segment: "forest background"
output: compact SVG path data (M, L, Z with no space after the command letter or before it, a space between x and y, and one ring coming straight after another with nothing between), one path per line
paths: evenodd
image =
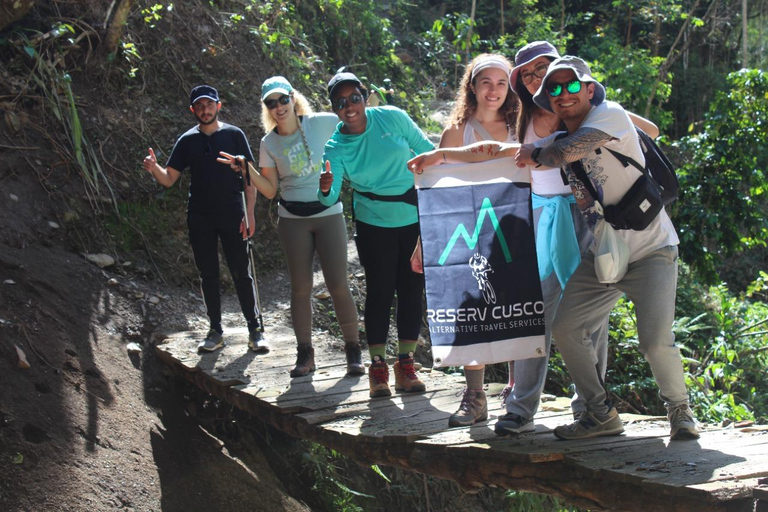
M184 207L188 183L164 191L139 170L147 147L154 147L161 162L191 122L185 99L191 86L207 81L222 93L225 120L243 128L255 149L261 136L259 88L263 79L282 73L310 99L317 111L329 111L325 83L342 66L372 84L392 86L396 105L407 110L427 132L440 133L434 110L452 99L466 63L480 52L499 52L511 58L519 47L533 40L548 39L562 52L585 57L610 99L653 120L661 129L663 146L678 167L682 197L668 209L681 237L678 300L674 329L685 360L686 375L696 416L707 423L768 422L768 394L763 373L768 366L768 241L766 164L768 160L768 0L520 0L476 1L395 0L380 2L360 0L267 1L241 0L159 2L136 0L0 0L0 155L0 184L38 188L34 214L22 215L3 209L2 245L13 248L54 244L74 253L107 252L141 270L141 278L161 285L194 288L196 273L186 239ZM622 301L611 317L610 391L626 411L657 413L663 410L648 366L639 355L631 302ZM276 204L262 199L258 205L259 268L264 272L285 268L274 233ZM560 359L555 355L547 392L568 393L569 379ZM35 223L43 217L66 227L52 236ZM505 369L498 367L488 378L503 381Z

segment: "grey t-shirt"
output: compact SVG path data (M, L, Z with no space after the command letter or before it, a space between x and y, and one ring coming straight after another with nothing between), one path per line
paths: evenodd
M305 134L311 160L308 157L308 152L299 130L290 135L282 136L273 130L262 138L259 153L259 167L269 167L276 168L279 176L279 187L281 196L285 201L317 202L317 192L325 144L334 132L339 121L337 115L324 113L316 113L302 116L301 127Z

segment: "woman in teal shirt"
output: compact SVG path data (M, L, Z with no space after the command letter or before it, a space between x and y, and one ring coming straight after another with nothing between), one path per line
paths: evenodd
M413 356L418 338L422 314L423 276L412 271L409 260L419 234L418 217L413 177L406 164L413 155L434 149L433 145L405 112L395 107L385 106L366 109L367 89L353 73L338 73L327 85L333 109L342 122L324 148L325 169L320 178L319 202L330 206L338 200L343 180L348 180L353 189L353 210L356 222L356 243L360 260L366 275L365 325L372 364L369 369L370 397L390 396L389 371L385 358L390 314L393 298L397 295L398 360L394 366L396 391L417 392L426 388L415 373Z

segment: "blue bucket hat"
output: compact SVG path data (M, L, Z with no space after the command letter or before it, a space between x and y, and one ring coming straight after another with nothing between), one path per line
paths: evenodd
M549 94L546 91L547 83L553 73L560 70L569 70L573 71L579 81L587 83L593 83L596 87L590 103L594 106L600 105L605 99L605 87L591 76L591 71L587 63L583 60L575 56L567 55L556 60L551 63L539 89L533 97L534 102L540 107L548 111L553 112L550 102Z
M552 61L561 57L558 51L551 43L544 41L535 41L524 46L516 53L510 81L510 86L514 92L520 95L521 93L518 89L518 78L521 67L540 57L549 57Z

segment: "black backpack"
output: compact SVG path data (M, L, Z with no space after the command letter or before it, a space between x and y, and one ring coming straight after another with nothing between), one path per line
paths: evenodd
M643 154L645 158L645 168L633 159L618 152L605 148L626 167L630 164L645 174L649 175L658 184L660 189L662 202L665 206L675 201L679 196L679 183L675 172L675 168L663 151L659 148L653 139L640 128L635 127Z

